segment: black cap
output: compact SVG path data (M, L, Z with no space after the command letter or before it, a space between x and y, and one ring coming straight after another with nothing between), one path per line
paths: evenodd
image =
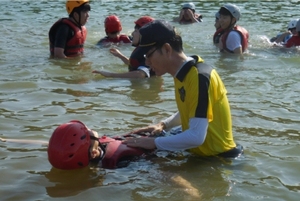
M143 53L144 54L145 54L152 48L163 44L166 43L175 37L176 35L174 27L168 22L164 20L153 20L155 21L150 22L145 25L140 29L139 30L141 36L140 37L139 47Z

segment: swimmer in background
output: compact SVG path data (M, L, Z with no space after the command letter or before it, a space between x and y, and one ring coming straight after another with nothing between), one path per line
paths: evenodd
M179 17L174 18L173 21L178 22L181 24L185 24L196 23L202 22L202 15L197 13L196 14L195 7L194 3L184 3L180 12Z
M130 37L127 35L119 33L122 31L122 26L121 22L117 16L115 15L111 15L105 18L104 24L106 36L98 41L97 45L102 46L108 46L112 43L121 43L119 42L126 43L131 43L131 37Z
M297 23L299 19L292 19L288 24L288 31L283 33L278 34L277 36L270 39L270 42L272 42L280 44L286 44L289 39L294 35L297 35L296 26Z
M293 35L287 42L284 46L284 47L288 48L298 46L300 46L300 19L299 19L296 25L296 34Z
M241 15L240 10L236 5L228 3L229 4L225 4L220 8L219 12L220 16L219 21L221 27L224 31L222 35L220 36L219 45L220 52L230 53L235 54L241 54L245 52L248 47L248 43L249 35L248 31L244 28L238 25L237 24L238 19L239 21Z

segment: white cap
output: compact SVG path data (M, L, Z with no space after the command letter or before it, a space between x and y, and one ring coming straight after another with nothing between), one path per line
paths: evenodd
M194 3L185 3L182 5L182 9L188 9L195 10L195 6Z
M299 20L300 19L293 19L289 22L288 27L288 29L291 29L296 28L296 25Z
M300 32L300 20L298 20L296 27L296 31L299 32Z
M222 8L222 7L226 9L231 13L234 18L236 18L237 22L240 18L241 14L240 15L240 10L235 4L227 3L228 4L224 4L221 8Z

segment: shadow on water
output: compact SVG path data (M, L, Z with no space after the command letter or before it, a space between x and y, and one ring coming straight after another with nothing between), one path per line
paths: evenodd
M100 171L91 169L89 167L77 170L70 170L66 171L53 168L48 172L40 172L37 174L44 175L48 180L53 184L45 187L48 195L51 197L67 197L76 195L88 189L103 185L104 178L104 174Z

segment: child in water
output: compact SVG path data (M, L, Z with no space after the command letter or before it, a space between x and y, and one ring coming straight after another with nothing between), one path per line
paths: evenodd
M286 44L289 39L294 35L297 35L296 26L297 23L299 19L292 19L288 24L288 31L283 33L278 34L277 36L270 39L270 43L271 42L282 44Z
M132 39L127 35L119 33L122 31L122 26L120 21L118 17L114 15L111 15L105 18L104 24L106 35L107 36L103 38L98 41L97 45L102 46L107 46L112 43L121 43L119 42L127 43L131 43Z
M184 3L180 12L179 17L174 18L175 23L176 22L179 22L181 24L186 24L202 22L202 15L197 13L196 14L195 7L194 3Z
M47 154L48 152L48 160L52 166L58 169L68 170L82 168L87 166L91 163L98 165L104 168L111 169L127 166L130 161L135 158L146 154L146 151L139 148L129 147L121 142L127 137L136 137L147 136L143 134L139 135L129 135L111 138L107 136L99 137L97 132L90 129L83 123L77 120L73 120L69 122L59 125L54 131L49 141L49 143L45 141L34 140L0 139L0 141L5 142L26 143L48 145Z

